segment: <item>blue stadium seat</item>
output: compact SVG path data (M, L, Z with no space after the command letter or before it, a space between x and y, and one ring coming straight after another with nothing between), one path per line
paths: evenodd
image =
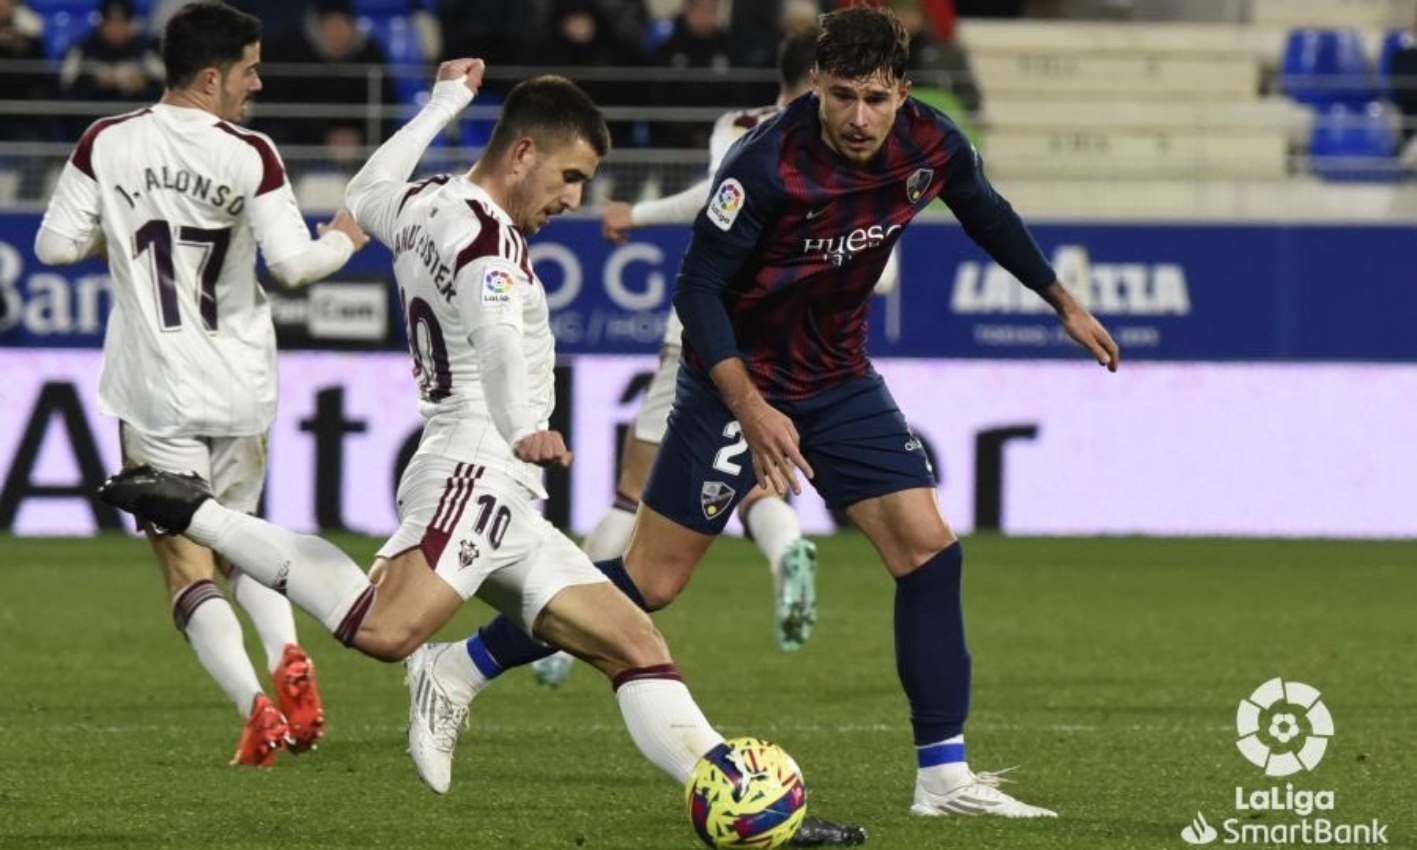
M29 0L24 4L38 14L45 17L61 12L66 12L86 16L90 13L96 13L98 8L98 0Z
M357 19L357 25L385 51L394 79L394 87L400 103L413 105L419 93L429 89L428 75L423 49L417 33L408 16L362 16Z
M642 45L642 49L645 55L653 53L660 45L666 41L673 32L674 26L674 18L662 17L660 18L652 18L645 27Z
M1417 38L1410 29L1396 29L1387 33L1382 43L1377 66L1377 73L1380 83L1385 91L1390 90L1391 84L1391 67L1393 59L1398 51L1411 48L1417 45Z
M82 11L74 11L62 10L44 13L44 33L43 37L45 57L49 59L61 59L71 46L83 40L94 27L96 15L91 9L93 4L85 4L87 8Z
M1332 104L1317 115L1310 139L1309 154L1311 167L1314 173L1326 180L1357 182L1385 182L1400 179L1403 174L1397 159L1397 138L1391 117L1383 104L1374 102L1358 110L1343 104Z
M1296 101L1320 108L1339 103L1352 106L1362 105L1373 97L1373 85L1360 34L1357 30L1305 28L1291 31L1287 39L1281 73L1281 85L1284 92Z
M411 0L353 0L352 7L356 16L382 17L399 16L406 16L413 10Z

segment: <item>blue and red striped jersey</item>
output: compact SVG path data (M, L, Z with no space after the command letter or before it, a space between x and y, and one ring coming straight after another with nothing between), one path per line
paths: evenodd
M801 400L868 373L867 320L870 295L903 228L932 200L940 196L976 241L1028 286L1039 291L1054 282L1054 272L1017 215L984 177L981 160L967 138L945 114L907 98L881 151L869 164L857 165L841 157L822 140L818 97L806 94L738 141L720 165L709 201L697 217L677 282L675 305L685 326L684 352L687 367L701 376L723 359L739 356L767 400Z

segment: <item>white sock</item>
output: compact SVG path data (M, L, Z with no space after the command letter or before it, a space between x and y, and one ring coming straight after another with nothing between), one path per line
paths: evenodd
M623 683L616 690L616 698L633 741L648 760L667 773L682 787L688 781L699 758L725 739L711 727L682 681L668 678L642 678Z
M185 534L188 538L221 554L251 578L283 594L322 623L333 633L339 632L346 616L366 592L372 589L366 574L338 548L318 537L297 534L268 522L222 506L210 498L197 509Z
M583 548L592 561L600 561L609 560L623 555L628 545L633 529L636 512L635 508L628 509L618 501L607 511L583 543Z
M291 606L286 598L247 576L237 568L233 570L227 581L231 596L249 616L257 632L266 656L268 672L273 673L281 661L285 645L298 642Z
M974 780L974 776L966 761L962 760L918 768L916 781L935 793L943 793ZM942 745L964 744L964 738L962 734L926 746L931 747Z
M743 519L756 545L768 560L771 569L776 576L782 555L791 544L802 537L800 522L793 508L780 497L770 496L760 499L752 505Z
M456 645L444 644L429 644L428 649L433 650L452 645L451 649L439 653L434 662L435 675L440 683L444 685L450 696L460 700L465 706L490 681L477 667L473 662L463 642Z
M174 613L183 632L201 664L233 703L243 718L249 714L254 698L262 692L255 670L246 652L241 626L229 602L210 581L200 581L183 589L174 598Z

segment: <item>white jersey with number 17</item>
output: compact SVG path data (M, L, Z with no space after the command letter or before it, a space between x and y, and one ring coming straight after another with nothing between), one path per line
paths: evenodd
M84 133L64 169L41 227L83 243L102 228L114 293L105 341L99 392L102 411L155 436L243 436L265 433L274 419L276 403L275 337L267 300L254 275L258 244L268 266L303 252L311 240L274 145L266 136L232 125L203 110L158 104L135 112L99 120Z

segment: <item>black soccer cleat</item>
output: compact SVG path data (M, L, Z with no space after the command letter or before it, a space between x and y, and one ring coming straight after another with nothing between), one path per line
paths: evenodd
M867 838L867 832L863 827L852 824L837 823L818 817L809 815L804 818L800 827L789 842L789 846L811 847L828 846L855 846L864 844Z
M213 495L207 482L195 473L176 474L157 470L148 465L143 465L114 474L98 488L98 494L105 503L130 513L151 524L159 534L181 534L187 529L196 510Z

